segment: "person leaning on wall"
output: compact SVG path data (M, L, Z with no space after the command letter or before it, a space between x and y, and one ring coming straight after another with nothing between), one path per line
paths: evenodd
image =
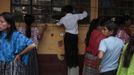
M62 10L62 12L66 15L64 16L63 16L57 24L57 25L61 26L59 25L63 25L65 29L64 41L65 55L65 59L67 64L68 70L68 75L79 75L79 63L78 59L79 61L78 54L78 21L84 19L86 16L87 18L87 12L85 11L82 12L84 13L77 14L73 14L73 10L74 10L72 6L71 5L67 5L63 7Z

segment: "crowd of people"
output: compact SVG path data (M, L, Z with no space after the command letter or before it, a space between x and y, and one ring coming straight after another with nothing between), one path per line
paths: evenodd
M134 36L129 29L129 28L132 24L133 19L130 16L126 15L125 16L113 17L99 17L91 21L90 24L85 40L85 51L83 64L83 68L82 75L134 75L134 70L133 72L134 64ZM24 16L25 28L21 28L21 27L17 29L15 23L15 15L12 13L8 12L4 12L0 14L0 75L38 75L38 67L37 56L37 48L39 40L42 38L43 33L40 33L38 29L34 26L32 26L34 21L34 17L31 15L27 14ZM62 8L62 12L65 14L59 21L56 25L59 26L64 26L65 30L64 38L65 58L68 70L66 75L79 75L79 66L78 45L78 21L83 19L87 17L87 12L85 11L79 14L73 13L74 10L72 6L68 5ZM44 31L46 28L45 26Z
M134 71L132 71L132 67L134 67L132 63L133 61L133 53L134 49L133 44L134 44L133 39L134 36L129 29L129 26L133 25L132 21L134 20L129 16L127 15L123 15L125 16L113 17L100 17L91 21L88 32L87 33L85 41L85 52L84 63L82 75L133 75L134 73Z

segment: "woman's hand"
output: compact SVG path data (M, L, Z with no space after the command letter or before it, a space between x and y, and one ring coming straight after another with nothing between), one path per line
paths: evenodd
M14 60L15 61L21 61L21 55L17 54Z

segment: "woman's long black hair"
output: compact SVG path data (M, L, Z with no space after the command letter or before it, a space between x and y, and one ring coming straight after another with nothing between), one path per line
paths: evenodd
M131 36L127 47L124 54L123 66L127 68L128 68L132 59L134 52L134 35L132 36Z
M98 24L98 22L97 24L98 19L93 19L90 24L88 31L86 35L85 41L86 47L88 46L91 34L92 31L97 28Z
M103 26L103 22L104 23L110 19L109 17L100 17L96 19L93 19L90 23L90 25L88 31L86 35L85 42L86 48L88 46L91 34L91 32L99 26Z
M10 41L12 36L13 32L17 30L16 28L15 21L15 15L12 13L8 12L4 12L0 14L0 16L2 16L5 20L10 26L10 27L7 31L7 36L6 37L8 41Z
M30 38L31 38L31 26L34 21L34 17L32 15L26 14L24 17L24 21L26 25L26 31L25 32L27 37Z

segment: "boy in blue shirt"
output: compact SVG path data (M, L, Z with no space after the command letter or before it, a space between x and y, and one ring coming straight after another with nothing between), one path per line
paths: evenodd
M117 37L115 36L117 32L118 28L118 24L117 26L114 22L110 21L109 21L105 23L104 26L105 26L103 30L103 34L108 37L102 40L101 41L99 47L99 52L98 57L101 61L100 64L100 68L99 66L100 70L100 75L116 75L116 73L118 65L118 60L120 56L121 51L124 45L123 41Z

